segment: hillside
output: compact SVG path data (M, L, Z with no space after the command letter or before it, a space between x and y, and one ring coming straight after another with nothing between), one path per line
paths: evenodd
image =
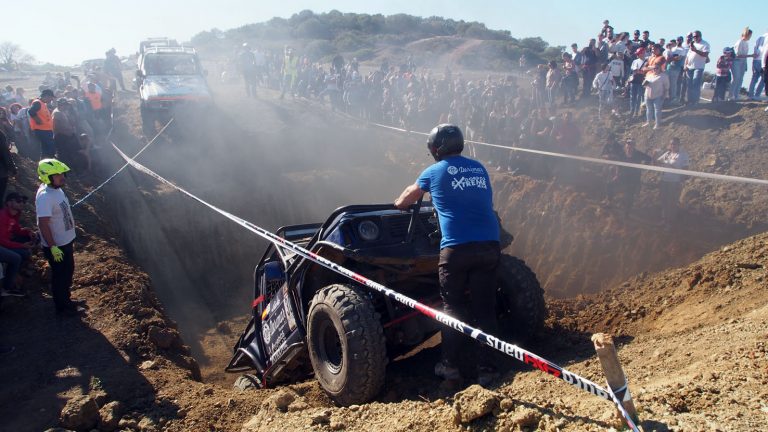
M207 58L212 59L231 53L244 42L266 49L281 51L285 45L293 46L312 61L328 60L337 54L364 61L374 58L387 58L394 64L402 64L411 54L421 64L443 63L440 58L466 41L478 41L479 49L465 55L454 54L452 65L463 68L502 70L517 66L520 55L534 63L559 57L562 47L552 47L539 37L516 39L507 30L490 30L483 23L459 21L437 17L423 18L402 14L388 16L350 13L342 13L336 10L326 13L316 14L308 9L287 18L274 18L266 22L249 24L241 27L227 30L214 29L202 32L192 37L191 41Z

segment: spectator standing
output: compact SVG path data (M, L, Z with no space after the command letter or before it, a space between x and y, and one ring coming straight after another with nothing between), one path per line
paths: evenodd
M597 71L598 53L595 46L596 42L595 39L590 39L588 46L582 50L582 56L583 84L582 99L590 96L593 81Z
M53 137L53 125L51 113L47 105L54 99L54 94L52 90L48 89L43 89L39 98L33 101L28 112L30 118L29 123L34 135L41 144L41 158L51 157L55 157L55 145Z
M667 49L665 53L667 68L667 72L670 83L670 102L675 103L679 103L680 89L680 79L682 74L683 64L685 56L685 51L677 45L677 41L673 38L667 45Z
M617 87L618 86L623 87L625 83L625 77L624 54L621 52L617 52L611 60L609 64L612 77Z
M552 109L556 104L556 99L561 85L562 79L562 75L555 61L549 61L549 69L546 76L547 98L548 106Z
M66 98L59 98L57 101L57 106L52 115L53 122L54 140L59 157L66 155L73 153L73 149L79 148L79 144L77 136L77 124L75 111L70 105Z
M406 188L394 203L397 208L406 209L417 201L426 192L430 192L438 217L442 233L439 266L440 291L443 302L443 309L446 314L469 323L493 335L497 329L495 314L488 311L495 311L495 292L494 285L500 257L500 226L493 209L493 197L489 175L483 165L476 161L462 156L464 140L460 129L455 125L441 124L434 128L428 137L428 149L437 162L424 170L415 183ZM470 342L467 338L451 329L446 329L442 334L442 359L435 367L435 373L444 379L455 382L461 380L459 366L462 354L470 351L466 344ZM487 385L497 375L491 351L487 347L477 359L479 385Z
M599 98L598 115L598 119L601 118L603 110L613 106L613 89L615 85L609 64L604 64L600 73L595 76L593 80L592 87L598 91Z
M688 86L687 103L690 105L699 103L700 97L705 64L709 62L710 46L707 42L702 39L702 34L699 30L695 30L688 40L688 52L684 68L687 74Z
M679 174L664 172L661 177L660 186L661 216L662 222L669 224L675 221L679 205L679 200L682 189L683 176ZM669 143L667 151L662 154L657 160L661 165L668 168L683 169L688 169L690 160L687 152L680 148L680 140L676 137L672 137Z
M723 51L723 55L720 56L716 65L716 72L715 89L712 102L722 101L726 100L726 94L729 87L729 83L731 82L732 68L734 60L734 49L730 47L726 47Z
M680 104L683 105L687 104L688 81L687 76L687 72L685 68L687 57L689 51L685 42L686 39L682 36L678 36L677 41L677 47L681 50L683 57L681 74L678 80L678 99Z
M42 183L38 189L36 197L36 209L38 228L41 234L41 240L44 254L51 268L51 290L57 313L63 315L75 315L85 310L70 299L70 292L75 266L73 251L73 243L76 237L74 220L69 202L62 188L66 181L65 174L70 171L69 167L56 159L43 159L38 164L38 174Z
M747 59L754 56L749 53L749 41L752 35L752 30L746 27L743 31L739 40L733 46L734 55L733 62L731 69L731 84L730 99L734 101L738 101L740 97L740 93L743 81L744 75L747 69Z
M645 68L647 61L645 58L645 48L638 48L635 53L637 58L632 62L631 69L632 75L630 79L630 117L638 116L640 112L640 108L643 92L643 83L645 80Z
M755 42L753 47L752 76L748 91L748 96L753 100L757 100L760 96L765 85L763 78L763 69L765 65L763 63L763 57L761 54L764 46L766 46L766 41L768 38L768 31L766 33L758 37Z
M578 71L570 53L563 53L562 57L563 59L563 78L562 80L563 104L568 105L575 103L575 97L578 85Z
M581 51L576 43L571 44L571 50L572 50L571 54L574 66L577 73L575 81L576 81L576 88L578 88L579 81L578 78L578 73L583 70L584 57Z
M616 185L619 187L623 194L623 209L625 219L628 218L635 201L637 195L641 189L641 178L642 170L628 167L617 167ZM649 164L653 161L650 156L636 149L633 139L626 139L620 160L630 163L639 164Z
M110 86L115 92L118 82L122 91L126 91L123 79L122 68L122 64L119 58L116 54L116 50L112 48L105 53L104 71L110 78Z
M5 202L1 199L4 197L8 182L9 177L15 176L17 172L17 169L9 149L9 143L5 134L0 130L0 202Z
M653 120L653 129L657 129L661 126L662 118L662 111L664 99L668 97L669 93L669 80L666 73L661 71L661 67L658 63L648 74L645 81L646 118L647 120L643 126L649 126Z
M248 43L243 43L237 57L238 68L243 78L247 97L256 97L256 58Z

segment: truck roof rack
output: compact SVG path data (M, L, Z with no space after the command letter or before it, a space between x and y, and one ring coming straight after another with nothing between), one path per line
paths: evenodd
M150 47L146 47L142 54L161 53L177 53L196 54L195 49L191 47L179 46L171 46L173 47L165 46L154 46Z
M144 53L148 48L155 47L175 47L180 46L178 42L174 39L166 37L155 37L151 38L148 38L140 42L140 53Z

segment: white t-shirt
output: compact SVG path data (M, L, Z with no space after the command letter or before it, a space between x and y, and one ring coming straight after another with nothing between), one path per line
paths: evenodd
M672 57L675 55L678 55L678 61L680 61L678 68L682 68L682 61L686 56L689 50L676 46L675 48L669 49L665 51L666 59L667 57L668 67L670 62L674 61Z
M733 46L735 53L736 56L745 56L749 54L749 50L748 41L744 40L740 38Z
M74 221L68 200L62 189L56 188L41 184L37 192L35 202L38 228L40 217L50 217L50 221L49 226L56 246L62 246L68 244L74 240L76 236ZM41 236L43 246L49 247L44 238Z
M684 150L680 149L679 152L665 151L657 160L662 163L665 167L679 169L686 169L689 165L689 154ZM679 182L683 179L681 174L664 172L661 178L662 181L675 182Z
M624 70L624 64L623 60L615 59L614 59L610 61L610 67L611 75L615 78L623 76Z
M704 69L706 62L706 57L702 56L698 54L692 50L689 50L686 59L686 65L691 69ZM694 42L692 45L697 50L705 53L709 53L711 51L710 46L706 41L703 40L699 43Z

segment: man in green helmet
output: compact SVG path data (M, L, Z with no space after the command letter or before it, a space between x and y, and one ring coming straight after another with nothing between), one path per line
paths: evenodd
M74 221L68 200L62 189L66 181L65 174L71 170L67 165L55 159L43 159L38 164L38 176L42 182L36 194L36 207L37 221L44 253L51 268L51 289L57 313L63 315L77 315L85 310L70 299L70 292L74 271L73 242L76 236Z

